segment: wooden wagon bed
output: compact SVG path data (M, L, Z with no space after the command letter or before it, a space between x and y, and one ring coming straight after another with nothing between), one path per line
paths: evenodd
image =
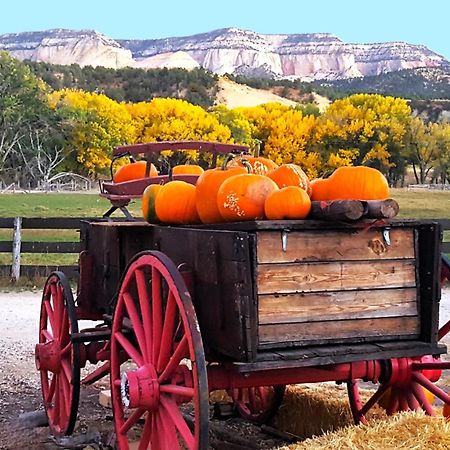
M192 272L195 289L192 294L208 359L229 359L238 371L261 370L275 366L298 367L364 360L443 353L445 348L437 345L437 333L439 298L440 229L438 224L430 221L394 220L386 221L363 221L352 224L317 221L268 221L188 227L153 226L142 222L101 220L83 223L81 228L82 258L89 259L93 273L81 274L79 304L89 299L89 308L95 307L99 312L110 314L121 275L132 256L143 250L159 250L169 256L177 265L185 264Z

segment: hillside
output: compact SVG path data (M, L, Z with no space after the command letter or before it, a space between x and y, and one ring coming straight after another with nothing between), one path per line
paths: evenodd
M77 64L81 66L100 66L118 69L126 67L145 68L181 68L188 69L201 68L220 75L226 74L283 79L299 79L303 81L332 80L369 76L419 67L449 67L450 63L442 56L423 46L402 42L362 43L348 43L329 33L271 34L263 34L236 28L226 28L189 36L145 40L115 40L94 30L76 30L58 29L0 35L0 50L5 50L18 59L66 65Z

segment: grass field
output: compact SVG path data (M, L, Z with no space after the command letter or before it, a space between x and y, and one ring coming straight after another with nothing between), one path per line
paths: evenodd
M109 202L95 193L84 194L72 193L15 193L13 194L0 194L0 217L101 217L110 207ZM400 205L399 218L425 218L429 219L450 218L450 191L443 191L392 189L391 195ZM80 235L74 230L31 230L23 229L22 241L60 241L78 241ZM79 254L22 254L21 260L22 264L37 264L41 265L50 264L63 265L76 263ZM0 229L0 241L12 241L12 229ZM136 217L140 217L140 201L135 201L130 204L129 210ZM11 264L11 253L0 253L0 264ZM446 232L445 240L450 240L450 232ZM123 214L119 211L113 215L119 217Z

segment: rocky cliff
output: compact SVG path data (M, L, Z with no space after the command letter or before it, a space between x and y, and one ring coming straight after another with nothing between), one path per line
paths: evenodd
M234 28L228 28L191 36L149 40L114 40L94 31L54 30L0 35L0 49L8 50L14 57L58 64L76 64L118 68L127 66L148 68L165 67L181 67L189 69L201 67L219 74L229 73L263 77L314 79L337 79L379 74L404 69L420 67L450 67L450 63L446 59L423 46L399 42L368 44L355 44L345 43L335 36L325 33L267 35Z

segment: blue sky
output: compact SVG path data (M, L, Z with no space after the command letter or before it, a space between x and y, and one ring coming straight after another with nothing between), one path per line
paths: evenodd
M67 1L57 0L10 0L1 3L0 34L44 30L52 28L94 29L113 38L147 39L189 35L231 26L270 34L283 33L325 32L333 33L346 42L364 43L394 41L403 41L415 44L423 44L450 60L450 0L374 0L370 1L358 0L258 0L155 0L120 0L71 0Z

